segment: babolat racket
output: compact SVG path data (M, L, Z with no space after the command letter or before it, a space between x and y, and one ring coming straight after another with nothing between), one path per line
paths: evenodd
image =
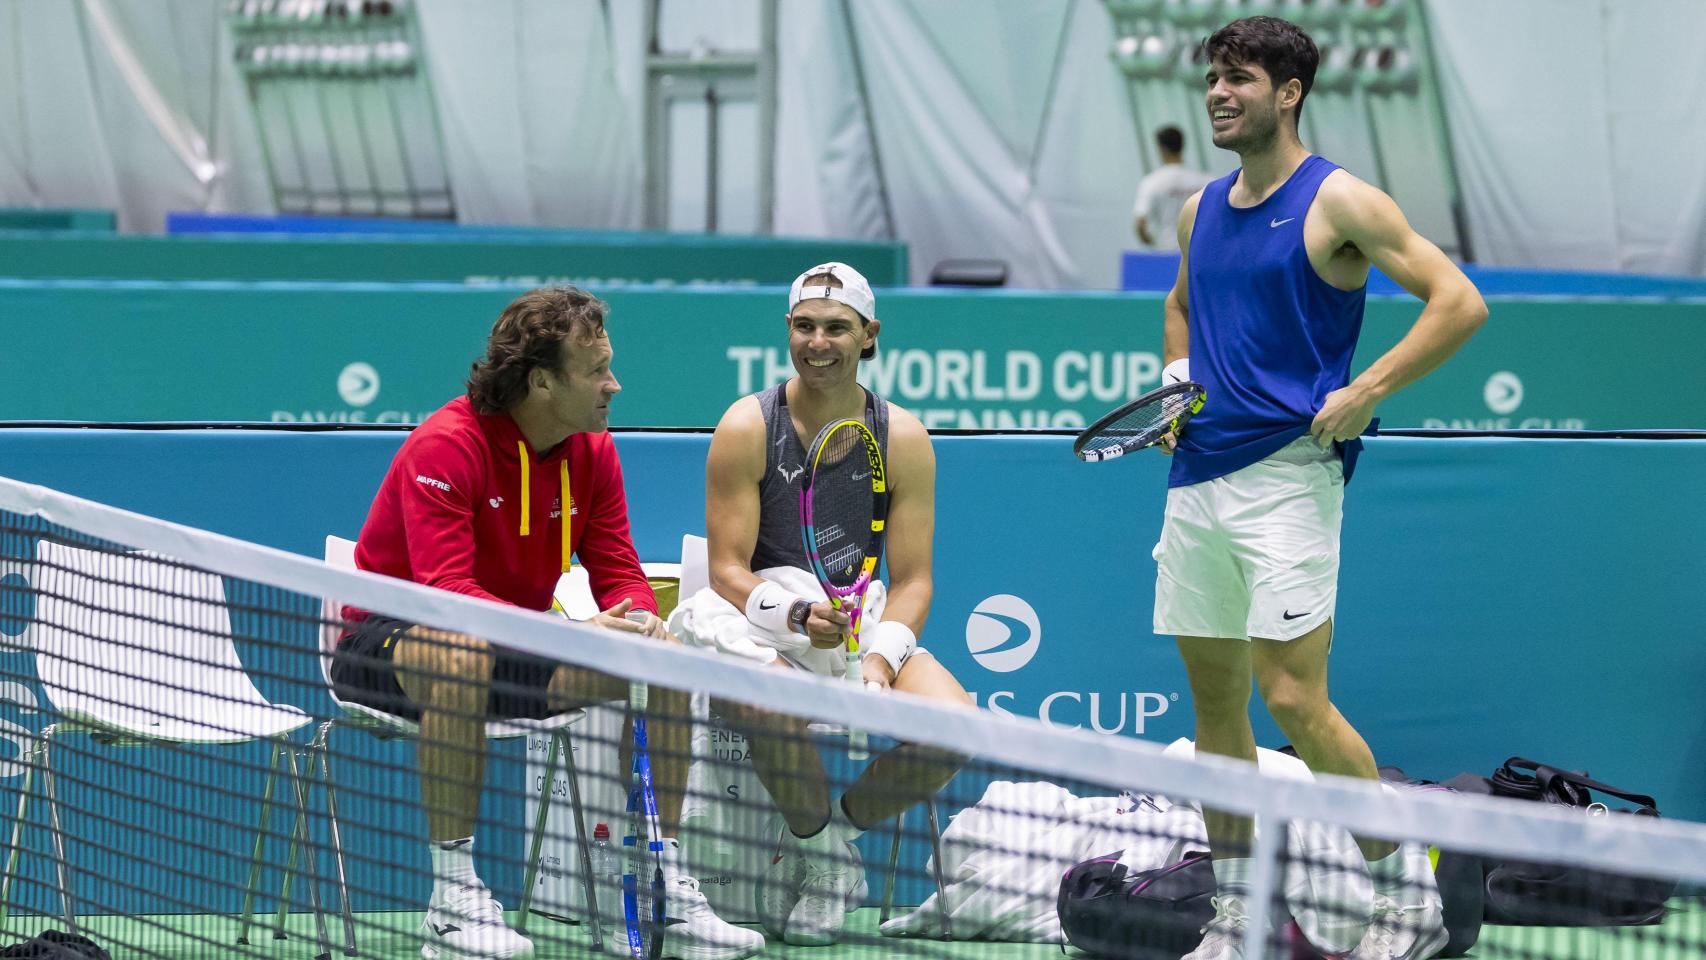
M1188 380L1170 384L1148 393L1106 414L1081 432L1072 448L1079 459L1090 462L1108 460L1152 446L1168 433L1178 434L1184 426L1204 406L1206 394L1200 384Z
M862 664L859 641L864 599L883 551L888 497L884 460L875 434L860 420L844 419L825 425L807 450L808 477L801 491L801 517L805 551L832 607L847 613L846 680L863 687ZM867 737L862 731L848 730L849 754L854 760L866 757Z
M628 801L629 825L623 844L625 859L622 894L628 951L633 960L659 960L665 929L665 895L662 858L664 845L653 786L645 714L648 703L648 689L644 683L631 682L629 702L633 728L633 753Z

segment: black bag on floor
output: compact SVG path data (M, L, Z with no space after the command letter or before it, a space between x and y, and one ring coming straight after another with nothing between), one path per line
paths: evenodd
M1483 860L1484 921L1498 924L1595 927L1658 924L1664 919L1666 903L1675 891L1676 881L1623 875L1583 867L1512 860ZM1627 815L1659 816L1653 797L1616 788L1590 778L1586 772L1570 771L1513 756L1488 779L1463 775L1447 783L1459 790L1547 802L1579 810L1589 816ZM1612 808L1595 794L1634 804L1634 809Z
M1201 930L1213 917L1212 897L1216 886L1208 853L1192 853L1174 865L1133 873L1119 862L1119 853L1074 865L1063 877L1056 906L1063 933L1071 944L1094 956L1116 960L1176 960L1196 947L1202 940Z
M14 944L0 951L0 957L9 960L110 960L110 955L106 950L85 937L56 930L48 930L42 934L20 943Z

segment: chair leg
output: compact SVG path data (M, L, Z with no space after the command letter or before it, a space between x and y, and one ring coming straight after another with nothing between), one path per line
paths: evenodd
M299 858L303 853L303 841L307 834L305 811L298 805L297 813L291 829L285 864L282 872L276 904L273 939L278 940L288 939L286 924L292 897L292 889ZM287 748L293 781L298 776L294 751Z
M592 926L593 946L595 951L601 951L603 947L602 926L598 911L595 891L596 879L593 875L590 854L590 845L584 817L584 809L578 785L578 771L574 760L572 740L567 730L562 730L563 752L566 759L566 768L576 829L578 852L581 863L585 906Z
M288 757L298 813L298 840L303 852L306 871L305 881L309 891L310 908L315 920L318 945L321 951L316 958L330 957L330 943L320 896L320 884L317 869L317 855L312 845L308 815L308 802L309 784L314 776L315 756L310 752L305 761L307 768L306 775L298 768L298 751L289 748Z
M21 857L21 842L28 804L31 794L33 773L41 761L42 741L36 740L30 747L26 755L22 781L18 789L18 809L12 828L8 856L4 873L0 878L0 929L3 929L9 914L9 894Z
M280 740L272 740L268 770L264 784L250 870L244 896L241 922L236 942L242 945L249 945L248 932L253 920L255 895L259 880L263 853L270 821L273 796L277 778L279 758L282 747Z
M340 910L345 936L344 954L353 956L357 953L356 938L344 854L341 841L341 827L337 811L337 803L331 764L329 736L337 721L328 720L322 723L309 749L319 751L321 763L320 769L326 800L329 823L329 832L334 854L334 860L340 900Z
M896 894L898 859L906 816L905 810L896 815L887 871L887 879L880 914L879 923L886 923L890 918Z
M525 934L540 869L540 857L549 811L560 743L556 730L549 734L549 744L540 793L536 805L536 815L531 834L517 921L513 927L517 932Z
M953 941L951 921L946 903L941 835L934 796L925 800L928 817L929 829L933 852L932 860L939 914L942 925L942 941Z
M52 766L51 754L52 738L56 731L57 723L44 729L41 735L41 744L44 787L49 809L50 834L55 857L55 865L67 933L77 934L74 900L69 872L69 864L65 856L64 835L61 824L56 785L56 776Z

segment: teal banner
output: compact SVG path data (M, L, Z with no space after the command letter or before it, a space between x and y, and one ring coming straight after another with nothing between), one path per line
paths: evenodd
M0 230L0 274L16 278L82 278L168 280L431 282L536 286L567 281L586 286L719 283L786 284L812 264L838 260L857 266L875 286L893 286L908 283L907 247L898 242L649 232L571 231L306 235L262 234L118 235L89 232L48 234Z
M522 288L448 285L0 282L0 420L414 423L459 392L495 316ZM1159 383L1162 299L1156 294L880 290L881 348L861 374L870 387L917 413L932 428L1012 429L1075 428ZM1384 427L1601 430L1706 428L1706 384L1697 359L1706 354L1706 303L1492 300L1490 321L1456 357L1379 408ZM733 400L790 376L783 288L646 288L594 287L609 302L615 370L625 389L612 408L612 425L710 427ZM1407 333L1420 308L1409 298L1371 299L1356 367L1365 367ZM1622 402L1608 402L1622 370L1642 386Z

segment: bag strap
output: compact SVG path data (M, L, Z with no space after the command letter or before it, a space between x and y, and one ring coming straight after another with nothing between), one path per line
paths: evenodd
M1579 795L1577 788L1583 788L1605 794L1637 805L1636 814L1657 816L1656 801L1652 796L1622 790L1590 778L1585 775L1540 764L1536 770L1536 779L1544 796L1561 797ZM1579 806L1587 806L1592 798L1582 797L1588 802L1572 804Z

